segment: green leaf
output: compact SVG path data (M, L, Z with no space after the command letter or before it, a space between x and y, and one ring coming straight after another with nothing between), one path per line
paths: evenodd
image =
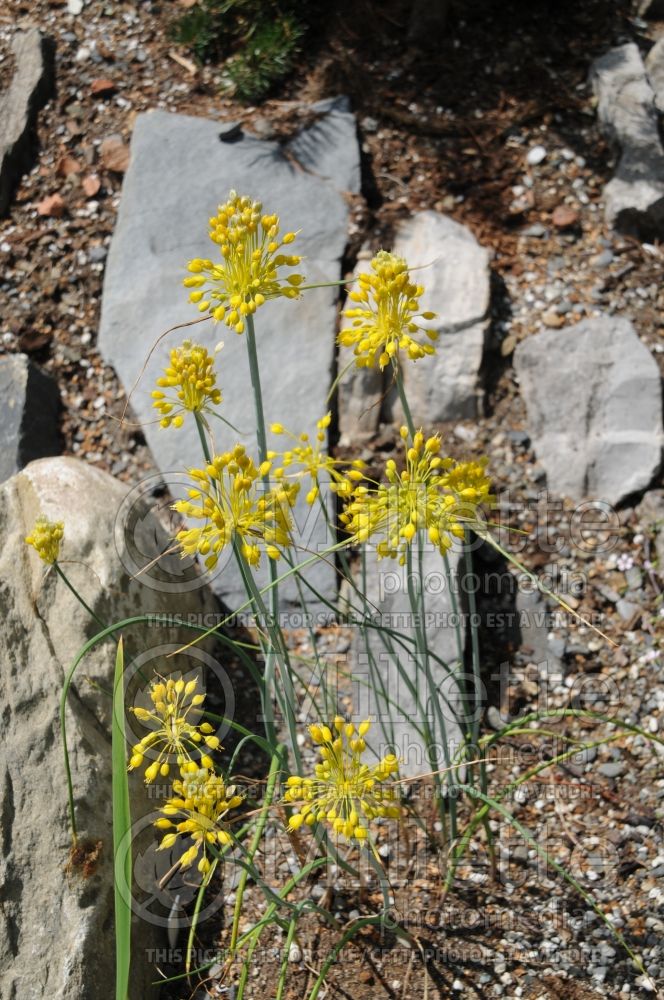
M124 662L123 641L121 637L118 644L114 680L114 707L112 721L112 797L113 819L114 872L115 935L116 941L116 1000L127 1000L130 967L131 945L131 895L132 861L130 844L131 824L126 756L125 712L124 697Z

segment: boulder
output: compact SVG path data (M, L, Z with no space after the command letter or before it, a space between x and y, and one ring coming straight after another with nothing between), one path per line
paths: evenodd
M36 146L35 125L37 112L46 103L53 90L53 41L44 37L35 26L25 31L18 31L11 42L16 69L9 87L0 97L0 213L4 213L9 206L14 187L22 173L30 167Z
M3 429L3 446L0 452L0 483L8 479L32 460L59 454L62 444L59 429L60 396L55 382L29 361L26 355L19 354L0 357L0 419Z
M515 351L514 364L527 411L527 424L537 457L545 469L549 488L570 498L595 497L614 504L647 487L660 467L662 442L662 403L661 380L657 364L628 319L604 315L561 330L544 330L524 340Z
M645 63L648 81L654 94L655 104L657 109L660 114L664 113L664 36L657 41L648 54Z
M606 219L619 231L644 239L653 240L664 235L664 154L660 139L655 99L636 43L628 43L613 49L595 61L591 69L591 80L598 103L598 115L601 127L618 152L619 158L614 177L604 188Z
M100 630L62 581L23 540L40 513L65 523L60 559L66 573L101 620L107 623L145 612L194 616L217 615L216 603L201 579L178 594L156 589L131 575L133 546L157 559L169 541L157 518L139 503L131 520L123 515L128 489L108 475L69 457L35 461L1 487L0 611L4 625L0 657L0 696L3 706L3 738L0 756L0 823L3 845L1 875L3 903L0 913L0 996L34 1000L47 996L53 1000L108 1000L114 979L113 890L110 729L115 642L104 642L85 658L71 688L66 717L80 845L92 844L91 853L65 871L71 845L63 754L57 711L66 670L87 639ZM193 635L182 628L126 628L128 692L158 671L219 668L208 647L167 660L164 655ZM163 943L173 884L164 893L156 891L154 863L151 876L132 888L135 917L131 987L131 1000L150 998L155 971L145 953ZM151 824L158 805L136 774L130 779L133 851L144 872L157 844ZM168 582L170 565L179 561L172 556L158 560L164 582ZM127 723L130 742L136 742L136 721L130 716Z
M482 383L480 374L489 321L490 289L489 254L466 227L433 210L417 214L397 229L392 252L405 258L425 290L420 302L423 309L437 313L437 320L428 324L440 331L435 355L404 364L404 379L414 423L429 426L435 422L473 418L481 412ZM389 375L350 367L339 387L340 432L350 440L358 431L366 435L376 431L380 420L401 419L401 408ZM352 357L352 349L343 349L339 355L339 371L344 369Z
M266 210L280 215L282 231L299 230L294 250L305 258L302 268L309 283L338 281L347 237L348 210L344 195L360 191L359 152L354 119L342 99L316 104L316 120L289 143L266 141L241 133L228 142L218 122L158 111L137 116L132 139L130 166L125 176L119 214L106 266L99 344L101 355L114 367L128 391L138 382L131 399L156 461L175 496L183 495L181 469L203 463L195 425L189 420L181 430L159 428L149 395L168 358L168 349L189 336L212 350L222 338L225 346L218 357L218 382L225 397L221 413L241 434L214 420L215 449L225 451L240 438L256 454L255 417L245 338L211 321L170 332L147 357L160 336L177 324L195 323L198 315L181 284L190 258L215 254L207 235L207 221L232 188L261 200ZM295 432L315 430L316 421L327 412L335 339L337 288L325 287L309 291L296 301L277 300L262 307L255 317L266 422L280 422ZM325 519L307 507L303 495L295 513L301 542L309 550L327 546ZM230 558L219 562L211 583L227 604L236 608L245 598L241 580ZM308 579L330 599L337 593L334 568L322 560L310 569ZM297 592L292 583L280 589L283 597L297 601ZM257 576L262 585L268 580L266 565Z

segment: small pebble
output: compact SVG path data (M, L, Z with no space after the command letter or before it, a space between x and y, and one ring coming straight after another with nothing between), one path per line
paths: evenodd
M547 155L547 151L545 147L541 145L536 145L529 150L526 157L527 163L531 166L535 166L543 162Z
M299 946L296 942L292 942L289 948L288 961L292 963L299 963L302 959L302 954L301 950Z
M618 761L610 761L600 765L598 769L599 773L608 778L616 778L622 775L625 770L625 763Z

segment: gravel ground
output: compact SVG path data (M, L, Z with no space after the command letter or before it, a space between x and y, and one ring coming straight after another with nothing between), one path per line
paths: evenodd
M587 77L590 60L618 42L634 39L646 50L658 28L640 21L623 0L499 5L487 16L453 20L448 44L435 57L409 51L402 44L406 4L339 4L305 48L296 74L259 108L241 106L219 92L220 69L196 67L168 41L167 28L178 4L89 2L77 17L57 0L13 3L0 16L0 55L5 51L15 23L33 22L56 40L57 94L39 115L40 159L18 188L9 216L0 222L0 351L24 351L55 378L62 394L65 449L131 483L154 468L139 427L120 423L125 393L95 351L103 275L135 113L157 107L236 122L265 136L297 131L310 102L333 93L348 93L356 112L363 150L363 195L354 201L347 259L349 274L361 245L388 246L396 220L431 206L466 224L493 251L494 309L484 417L441 428L451 454L486 455L509 521L528 533L519 555L530 569L549 575L572 606L617 645L561 614L536 629L484 622L482 650L491 699L486 728L499 725L498 714L538 707L587 707L613 714L654 734L664 732L664 697L658 684L663 578L656 561L657 534L647 510L630 506L620 511L612 548L577 543L573 506L565 503L549 513L549 527L563 543L555 552L543 552L542 473L533 456L509 360L517 343L542 327L559 327L603 311L629 315L643 341L664 365L662 248L613 235L603 224L601 191L612 170L611 155L597 129ZM497 879L493 879L485 841L478 837L450 895L442 896L440 866L410 822L408 857L385 827L382 844L397 907L430 950L428 996L575 998L655 995L598 919L510 830L501 830ZM661 759L642 736L625 736L561 768L551 768L508 805L542 844L590 890L645 963L649 976L664 982L664 860ZM328 997L424 997L424 975L420 959L397 942L381 942L367 932L330 973ZM311 917L294 959L285 997L302 997L333 938ZM373 887L360 894L338 875L330 904L342 924L380 903ZM516 736L491 765L491 786L497 788L541 751ZM273 996L281 940L275 938L259 957L250 996ZM275 883L295 862L293 847L274 830ZM616 732L610 725L576 722L563 727L565 734L593 741ZM391 429L376 436L368 457L382 461L389 453ZM323 648L338 652L346 633L334 627L318 635ZM200 947L211 948L227 934L223 919L203 933ZM481 612L516 614L510 597L487 601ZM561 724L552 722L537 743L551 756ZM249 887L247 923L260 912L261 892ZM230 995L213 976L204 988L213 996ZM316 883L305 890L318 900L326 890ZM306 653L307 637L293 635L293 643ZM7 79L7 57L0 61L0 82ZM170 995L189 998L188 987Z

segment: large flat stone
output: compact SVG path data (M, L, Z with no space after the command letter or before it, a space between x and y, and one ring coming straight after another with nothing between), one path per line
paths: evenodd
M210 321L167 334L145 365L151 347L169 327L198 318L181 285L189 258L215 255L207 236L207 221L232 188L261 200L268 211L280 214L283 231L300 230L294 249L306 257L302 269L311 283L339 280L349 217L343 193L359 190L359 156L354 119L342 100L317 106L322 116L287 147L245 135L233 143L220 141L220 125L214 121L158 112L138 116L132 138L130 166L124 182L119 214L106 268L99 345L103 357L114 366L128 391L140 378L131 400L157 463L175 496L182 495L181 469L202 463L196 429L191 421L181 431L158 428L149 395L172 347L188 336L212 349L222 338L225 345L218 359L219 383L225 398L221 413L241 431L240 438L256 452L254 409L244 337ZM294 302L280 300L264 305L255 316L266 420L280 422L294 431L311 431L326 410L334 353L337 289L319 287ZM304 546L315 549L328 543L323 517L306 507L303 496L295 512ZM227 603L237 607L245 598L240 579L231 560L219 563L211 583ZM336 590L334 569L321 561L308 572L312 583L331 599ZM223 451L234 444L238 435L214 420L215 448ZM283 586L285 597L296 600L295 587ZM265 583L268 569L264 565L258 579Z
M4 213L9 205L14 187L22 172L29 168L36 145L34 130L37 112L48 99L52 90L52 77L53 47L51 41L43 37L37 28L33 27L25 31L18 31L12 42L12 51L15 59L16 69L9 87L0 97L0 213Z
M656 106L660 114L664 112L664 37L660 37L648 54L645 64L648 80L653 92Z
M604 188L606 218L617 230L645 239L661 238L664 233L664 152L661 144L655 100L638 47L632 42L611 50L592 64L591 79L598 104L597 108L600 125L620 154L614 177Z
M662 395L659 368L628 319L605 315L559 331L546 330L524 340L515 351L514 364L527 410L527 424L538 459L545 468L549 489L573 498L596 497L613 504L647 487L660 467L662 442Z
M61 439L59 429L60 398L57 386L51 378L30 362L26 355L7 355L0 360L0 420L3 430L3 446L0 450L0 482L5 481L34 459L56 455L61 451Z
M435 355L404 364L404 379L412 414L416 423L428 426L435 422L476 417L481 409L481 367L489 319L490 287L489 254L466 227L434 211L424 211L398 227L392 252L405 258L414 273L415 280L426 288L421 300L422 309L436 312L438 319L428 324L440 331ZM340 429L350 440L358 432L368 434L376 430L380 420L401 419L401 409L394 389L390 387L390 375L350 368L340 386ZM339 356L340 371L352 358L352 349L343 349ZM368 269L364 261L360 269Z
M134 549L154 560L169 544L159 520L140 502L133 504L125 485L75 459L62 457L34 462L0 488L0 613L4 624L0 648L0 696L3 707L3 737L0 752L0 831L4 848L0 871L3 902L0 911L0 996L17 1000L109 1000L115 973L113 925L113 860L110 733L115 643L101 643L84 659L71 687L66 716L76 815L80 841L101 842L97 865L87 879L78 869L66 875L70 841L65 772L57 710L63 681L74 656L99 628L56 574L23 541L40 512L66 526L60 557L67 575L102 621L112 622L149 611L167 615L217 616L217 603L201 579L192 575L186 588L174 555L159 560L161 580L181 579L180 593L158 589L132 574ZM144 1000L155 994L150 984L157 976L146 949L163 947L174 885L161 892L156 886L161 856L167 869L173 862L166 851L157 856L153 827L159 802L149 797L139 775L130 778L133 850L144 877L130 889L135 915L130 998ZM158 673L215 667L210 648L166 660L166 655L193 635L181 628L125 629L127 690ZM143 735L130 715L126 725L132 743ZM134 516L126 517L128 500Z

